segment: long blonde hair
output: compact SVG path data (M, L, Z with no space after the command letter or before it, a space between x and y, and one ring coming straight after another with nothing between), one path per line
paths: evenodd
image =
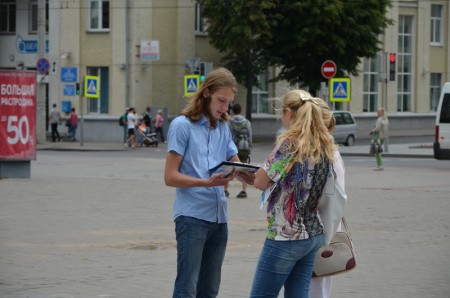
M228 87L232 89L236 95L237 91L237 82L233 74L228 70L224 68L217 68L208 74L205 80L197 91L190 99L186 107L182 110L181 115L185 115L192 121L198 121L204 114L209 120L212 128L218 127L216 122L210 113L209 108L211 101L211 96L216 90ZM221 120L225 121L229 121L229 116L226 112L221 115ZM204 95L204 91L209 89L210 96L206 97Z
M333 161L334 151L338 149L330 132L334 129L335 123L334 117L328 106L322 99L313 97L307 92L303 90L293 90L286 93L282 98L282 113L286 113L287 108L292 112L291 122L288 129L277 138L277 142L281 144L286 141L288 147L288 151L301 163L307 159L311 159L315 162L325 156L329 161Z

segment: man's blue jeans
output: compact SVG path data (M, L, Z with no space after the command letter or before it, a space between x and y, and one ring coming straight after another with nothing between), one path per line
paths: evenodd
M278 297L280 291L283 285L285 289L284 298L308 298L309 285L311 280L315 257L318 250L323 244L323 234L312 238L301 240L281 241L267 240L266 238L257 266L250 297L253 298L259 297L274 298Z
M228 229L226 223L219 224L185 216L179 216L175 221L175 228L177 243L177 275L174 289L173 298L192 298L199 297L203 298L216 297L218 293L221 279L221 269L224 258L228 236Z

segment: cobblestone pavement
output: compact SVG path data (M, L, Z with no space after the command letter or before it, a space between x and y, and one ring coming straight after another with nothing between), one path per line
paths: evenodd
M176 254L172 213L174 189L166 187L163 182L164 152L148 148L134 151L100 152L78 152L38 151L37 160L31 163L31 179L0 179L0 297L13 298L26 298L143 297L171 297L176 267ZM449 165L446 170L426 167L415 169L393 166L382 172L374 172L367 166L368 158L345 156L349 200L346 217L352 233L358 259L357 268L351 272L334 277L333 298L355 297L360 298L378 297L407 298L413 297L450 298L450 231L449 226L450 202ZM265 213L259 210L259 191L250 187L248 199L236 199L240 185L234 181L230 187L229 212L229 242L224 263L220 298L248 297L255 267L265 234ZM260 163L263 157L257 157L253 162Z

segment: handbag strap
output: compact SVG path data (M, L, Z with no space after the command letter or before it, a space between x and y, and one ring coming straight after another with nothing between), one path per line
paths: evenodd
M342 222L344 227L350 238L351 238L351 234L346 221L345 217L342 217L341 222Z

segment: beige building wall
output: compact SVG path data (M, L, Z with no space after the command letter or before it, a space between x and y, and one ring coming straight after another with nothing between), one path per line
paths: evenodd
M109 115L120 115L127 105L135 106L140 113L148 106L168 108L168 114L178 114L185 105L184 90L184 75L190 73L187 64L188 59L199 58L203 61L212 62L215 68L222 65L221 54L209 44L207 36L194 31L195 17L195 0L152 0L144 1L118 0L110 1L110 32L88 32L88 0L52 2L62 8L55 10L59 30L53 29L57 34L58 45L53 48L53 55L58 58L59 66L78 66L80 81L85 74L88 66L109 68ZM446 1L423 1L396 1L388 12L388 17L394 19L394 24L388 27L382 37L383 52L398 52L398 25L399 15L413 15L413 63L411 112L420 113L429 113L430 73L443 73L443 82L449 81L450 60L449 38L449 18L450 4ZM444 46L430 46L430 26L431 6L433 4L444 5ZM397 99L398 81L388 82L381 80L378 84L378 101L380 106L386 106L390 113L397 112ZM363 113L363 103L364 77L360 63L360 75L351 79L352 101L342 107L356 113ZM139 56L139 48L142 40L158 40L160 47L160 61L142 62ZM269 83L269 98L279 97L292 87L284 82ZM61 81L57 78L52 80L50 86L54 95L60 99L64 99ZM245 111L246 91L243 86L239 86L239 92L235 101L241 103ZM63 59L58 56L66 51L71 52L71 59ZM73 106L78 107L79 101L76 97L72 97Z
M450 3L447 1L421 1L409 1L393 2L393 5L387 13L387 17L394 20L394 24L387 28L382 38L383 46L383 54L391 52L398 53L398 37L399 15L407 15L413 17L413 26L412 31L413 35L412 50L413 59L412 64L412 68L411 91L412 95L411 102L411 112L416 113L430 113L430 73L442 73L442 83L450 80L449 71L450 66L449 55L450 25L449 21L450 13ZM398 89L404 87L399 85L398 80L385 82L384 71L382 71L380 78L378 85L378 98L379 106L385 106L390 113L397 113L397 93ZM443 46L434 46L430 44L431 20L431 4L443 5ZM355 113L362 113L363 109L363 96L364 84L363 67L361 62L359 67L360 75L356 77L351 77L351 85L352 99L348 106L349 110ZM382 70L386 67L386 61L384 57L381 62L382 66Z

